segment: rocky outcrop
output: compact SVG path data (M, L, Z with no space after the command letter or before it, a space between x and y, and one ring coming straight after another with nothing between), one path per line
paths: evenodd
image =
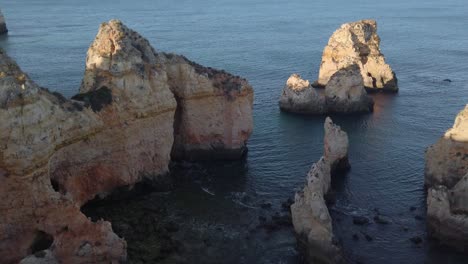
M468 105L457 116L454 124L437 143L427 149L426 154L425 183L428 189L427 196L427 224L430 235L439 239L441 243L450 245L464 251L468 250L468 144Z
M232 75L224 71L202 66L179 55L156 52L145 39L135 32L130 30L116 21L112 21L101 29L96 42L92 46L89 52L86 71L81 92L87 92L106 85L140 87L141 91L134 93L145 93L149 91L143 88L149 84L163 87L166 94L173 95L177 102L177 108L174 126L174 144L172 154L172 158L193 160L208 159L236 159L242 156L246 151L246 142L252 132L253 124L252 112L253 100L253 90L246 80L240 77ZM167 104L174 102L161 96L161 100L155 103ZM154 103L154 99L150 94L146 94L145 100ZM128 71L132 72L133 76L128 76ZM140 84L141 75L144 81ZM141 101L134 104L141 105Z
M175 118L174 133L175 139L172 155L173 159L203 160L210 159L238 159L247 152L246 143L252 132L253 126L253 90L246 80L223 71L204 67L182 56L171 54L159 54L158 65L165 69L170 87L177 101L177 109Z
M308 80L303 80L300 75L296 74L292 74L288 79L285 85L281 96L279 102L280 109L284 111L296 113L311 114L322 114L327 112L325 100L325 96L316 89L311 86Z
M363 84L363 82L358 65L355 64L341 69L334 73L331 77L325 88L326 105L330 112L341 113L350 113L369 112L373 111L373 105L374 103L372 98L368 96Z
M111 223L103 221L92 222L79 211L83 204L97 196L104 196L119 186L130 186L144 179L158 179L167 172L174 146L190 150L223 150L237 152L230 157L239 157L252 130L252 89L244 79L192 63L183 57L156 52L147 40L118 21L113 20L102 24L96 37L88 52L85 74L79 94L69 100L60 95L39 87L3 52L0 53L0 180L0 253L3 263L16 263L23 258L25 263L43 255L60 263L115 263L126 260L126 242L113 233ZM174 142L174 134L191 140ZM198 122L198 128L191 124ZM214 106L203 105L211 102Z
M334 73L324 90L312 88L308 81L302 80L299 75L295 74L291 75L284 88L279 103L280 108L285 111L290 112L308 114L341 113L360 113L371 112L373 109L373 99L368 96L363 84L363 80L360 73L359 66L353 64L345 68L341 69Z
M82 263L96 261L107 262L125 260L126 243L112 232L110 223L102 221L94 223L80 212L80 206L85 197L79 197L77 193L86 193L86 199L93 197L106 181L117 182L121 179L99 178L99 166L105 166L109 163L100 164L105 158L98 159L96 163L96 175L91 172L86 180L78 181L72 193L53 182L57 174L62 174L61 167L54 165L61 161L66 162L66 157L60 156L70 148L79 151L73 155L85 155L89 148L104 157L110 154L100 151L99 139L103 130L106 135L104 121L99 116L112 109L105 109L103 113L95 113L91 110L39 87L5 54L1 51L0 58L0 141L0 252L3 263L16 263L28 254L36 254L42 250L51 249L54 256L64 263ZM108 145L115 143L113 138L108 138ZM76 145L83 145L83 149L78 149ZM70 174L71 178L82 175Z
M3 14L0 9L0 35L2 34L6 34L8 31L5 20L5 19Z
M328 44L324 49L318 79L314 86L326 86L332 77L336 72L353 64L358 64L364 82L364 86L370 91L379 91L398 92L397 79L390 66L386 64L385 59L380 50L380 39L377 33L377 23L373 20L362 20L356 22L344 24L337 30L333 34L329 40Z
M341 250L334 239L333 234L332 221L326 204L325 197L330 188L332 175L338 172L349 168L348 155L348 138L346 133L337 126L333 124L331 119L328 116L325 121L324 154L317 163L313 164L311 170L307 173L306 184L303 190L295 194L295 202L291 206L292 219L298 242L300 249L306 257L309 263L338 263L342 261Z

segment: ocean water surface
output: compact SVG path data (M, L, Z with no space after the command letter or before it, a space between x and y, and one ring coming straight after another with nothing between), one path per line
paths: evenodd
M254 116L255 125L246 160L237 162L218 162L207 164L179 164L174 167L173 174L183 180L174 191L167 193L151 193L140 200L101 206L93 213L106 219L108 212L116 212L110 217L118 230L135 225L146 225L126 214L148 215L148 204L166 203L166 216L180 225L174 235L183 245L167 254L179 254L177 258L149 258L152 248L161 248L150 236L129 246L130 262L241 263L299 263L301 259L296 249L295 238L290 226L285 225L277 229L257 228L264 219L287 214L280 206L303 185L308 168L322 155L324 117L297 116L279 112L277 103L285 81L292 72L314 82L318 74L322 51L332 33L343 23L368 18L377 19L382 51L399 78L400 93L394 95L382 94L373 95L376 103L374 113L360 116L335 116L331 118L349 134L351 171L334 183L336 203L331 208L336 233L349 263L468 263L468 258L450 250L438 247L426 237L425 218L424 159L425 148L436 141L453 122L456 115L468 101L468 3L464 0L396 0L392 1L358 0L354 1L340 0L289 1L242 0L170 1L166 0L114 1L5 0L1 5L10 33L0 38L0 46L40 85L70 97L78 92L83 73L87 49L94 38L100 23L117 18L147 38L157 50L182 54L203 65L223 69L248 79L255 89ZM352 224L352 215L372 217L377 210L392 221L389 225L356 226ZM423 238L423 244L415 245L409 239L415 236ZM366 241L364 234L371 236L374 240ZM353 234L360 236L358 242L352 239Z

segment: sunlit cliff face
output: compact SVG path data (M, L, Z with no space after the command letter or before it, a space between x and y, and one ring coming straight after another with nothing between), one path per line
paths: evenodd
M466 105L464 110L459 113L455 120L453 127L446 132L444 136L444 138L449 139L460 142L468 142L468 105Z

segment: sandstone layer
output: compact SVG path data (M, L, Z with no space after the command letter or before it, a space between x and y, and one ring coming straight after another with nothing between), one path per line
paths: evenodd
M428 189L427 196L427 224L430 235L439 239L441 243L450 245L456 248L464 251L468 251L468 105L457 116L454 124L437 143L429 147L426 152L425 184Z
M384 55L380 52L380 38L377 33L377 24L375 20L361 20L356 22L343 24L339 29L334 32L323 52L321 65L320 67L318 81L313 85L325 87L334 73L353 64L358 64L364 82L364 86L370 91L376 91L397 92L398 88L396 75L391 68L385 61Z
M328 192L330 188L332 175L349 168L348 155L348 138L346 132L342 131L339 127L333 124L331 119L328 116L325 122L324 151L323 155L317 163L313 164L306 178L306 184L303 190L295 194L295 202L291 206L292 219L298 242L300 249L307 258L308 263L339 263L343 260L340 248L334 239L333 234L332 221L326 203L325 196Z
M0 35L2 34L6 34L8 31L5 20L5 19L3 14L0 9Z
M309 81L303 80L299 75L295 74L291 75L284 86L282 94L279 101L279 105L281 110L289 112L307 114L344 113L344 114L359 113L364 113L373 111L373 99L368 96L363 84L363 80L361 76L359 68L355 63L349 66L341 69L334 73L324 90L315 88L310 85Z
M253 92L251 86L244 79L190 62L182 56L159 53L152 48L148 41L115 19L102 25L88 52L85 73L79 94L69 100L38 86L2 51L0 55L0 183L0 254L4 263L30 262L40 256L62 263L117 263L126 260L126 242L112 231L111 223L103 221L92 222L79 211L82 205L97 196L104 196L119 186L130 186L144 179L158 179L167 172L173 149L184 149L178 157L196 159L195 151L229 152L229 158L241 158L252 129L252 115Z

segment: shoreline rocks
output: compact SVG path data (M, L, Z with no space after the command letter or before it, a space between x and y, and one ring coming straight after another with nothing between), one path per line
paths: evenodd
M317 89L311 86L309 81L301 79L298 74L292 74L287 81L279 101L280 109L287 112L306 114L316 114L339 113L347 114L372 112L374 103L372 98L367 95L360 72L359 68L355 63L345 68L341 69L334 73L324 90Z
M339 263L343 261L342 253L340 248L335 241L333 233L332 221L326 204L325 197L329 190L331 185L332 175L336 175L337 172L349 169L348 154L348 136L340 127L333 124L331 119L328 116L325 121L324 154L311 168L307 175L306 185L302 191L296 193L294 204L291 205L291 210L293 225L296 233L298 244L300 249L306 257L308 263Z
M344 24L332 34L327 45L324 49L318 79L313 86L318 87L325 87L334 73L353 64L358 64L364 83L364 85L368 92L384 91L385 92L398 92L397 77L391 68L385 61L384 57L380 50L380 38L377 33L377 24L375 20L361 20L356 22Z
M437 143L429 147L426 152L425 183L427 190L427 223L429 235L438 239L440 243L449 245L462 251L468 251L468 143L468 104L457 116L453 125Z
M1 10L0 11L0 35L5 34L8 32L8 31L5 20L4 16Z
M53 93L35 84L4 51L0 51L0 185L0 253L5 263L16 263L45 249L52 259L65 263L98 263L121 262L126 259L126 242L114 233L110 223L102 220L93 222L80 211L80 207L93 198L106 196L118 187L131 186L145 179L158 179L167 174L174 145L193 151L233 151L231 158L239 158L243 155L237 149L246 149L246 142L252 131L252 118L253 90L245 79L189 62L184 57L156 52L146 39L116 20L102 24L96 37L88 52L85 73L79 94L68 100L58 93ZM184 153L181 158L193 159ZM208 111L222 113L220 117Z

